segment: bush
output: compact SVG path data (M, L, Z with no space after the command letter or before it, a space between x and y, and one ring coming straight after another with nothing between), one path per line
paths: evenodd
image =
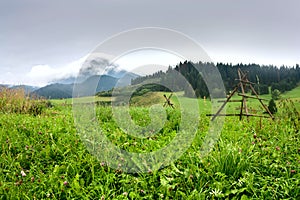
M276 89L272 91L272 99L277 100L281 99L280 98L281 93L280 92L278 89Z
M40 99L33 97L29 97L24 90L25 89L14 89L6 88L2 87L1 89L0 87L0 112L5 113L14 113L25 114L40 115L45 108L52 107L52 106L51 102L44 99Z

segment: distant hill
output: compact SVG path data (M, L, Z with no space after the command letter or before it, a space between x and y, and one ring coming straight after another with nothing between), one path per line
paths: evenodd
M73 85L74 84L66 84L54 83L56 84L51 84L44 87L38 89L32 92L31 95L36 95L42 97L48 98L49 99L53 99L68 98L72 97Z
M118 80L119 79L106 75L95 75L90 77L81 83L77 83L76 86L76 92L75 96L89 96L93 95L98 92L112 89L116 84ZM36 95L51 99L67 98L71 98L72 97L74 84L66 84L54 83L56 84L51 84L44 87L38 89L33 92L32 91L32 95Z
M0 84L0 89L2 87L3 88L4 87L5 88L9 86L9 85L4 84Z
M0 84L0 88L4 88L15 89L23 89L27 95L28 94L29 94L34 91L38 89L39 89L39 87L27 85L12 85L4 84Z
M40 88L38 87L26 85L15 85L8 88L15 89L23 89L24 90L26 94L29 94L34 91Z

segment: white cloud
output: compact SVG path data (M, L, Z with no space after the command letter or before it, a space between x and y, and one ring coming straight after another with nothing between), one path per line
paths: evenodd
M149 49L145 48L147 49L140 49L121 56L115 62L116 64L120 66L120 68L137 74L144 75L151 74L160 70L164 71L168 69L169 66L174 66L180 62L181 60L181 62L185 60L185 58L172 52L164 51L166 50L154 49Z
M56 80L64 78L73 76L77 76L78 73L81 67L83 62L85 61L87 56L83 57L66 65L62 67L54 67L47 65L39 65L33 66L29 72L25 75L25 80L23 81L27 84L39 86L44 86L53 81L54 80Z

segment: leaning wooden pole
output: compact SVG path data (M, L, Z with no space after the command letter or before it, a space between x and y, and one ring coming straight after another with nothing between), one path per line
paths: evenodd
M243 112L242 112L244 109L247 116L248 114L247 101L245 97L245 90L244 86L246 86L246 83L242 81L248 81L243 79L247 78L246 77L246 74L243 74L239 68L238 70L238 75L240 80L240 84L242 95L243 95L242 99L241 114L240 119L242 119Z
M212 121L219 115L226 105L230 100L231 98L238 89L238 87L237 85L227 99L222 105L215 115L214 114L211 120Z
M252 85L250 83L250 87L252 91L255 95L261 104L270 116L273 120L274 118L274 117L268 108L262 101L262 99L260 99L258 95Z

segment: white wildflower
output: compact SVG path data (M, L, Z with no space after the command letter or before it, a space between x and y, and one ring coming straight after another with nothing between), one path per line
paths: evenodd
M26 173L22 170L21 169L21 174L24 178L26 175Z
M212 195L217 197L221 195L222 193L222 191L218 189L212 189L212 191L208 193L210 193Z

